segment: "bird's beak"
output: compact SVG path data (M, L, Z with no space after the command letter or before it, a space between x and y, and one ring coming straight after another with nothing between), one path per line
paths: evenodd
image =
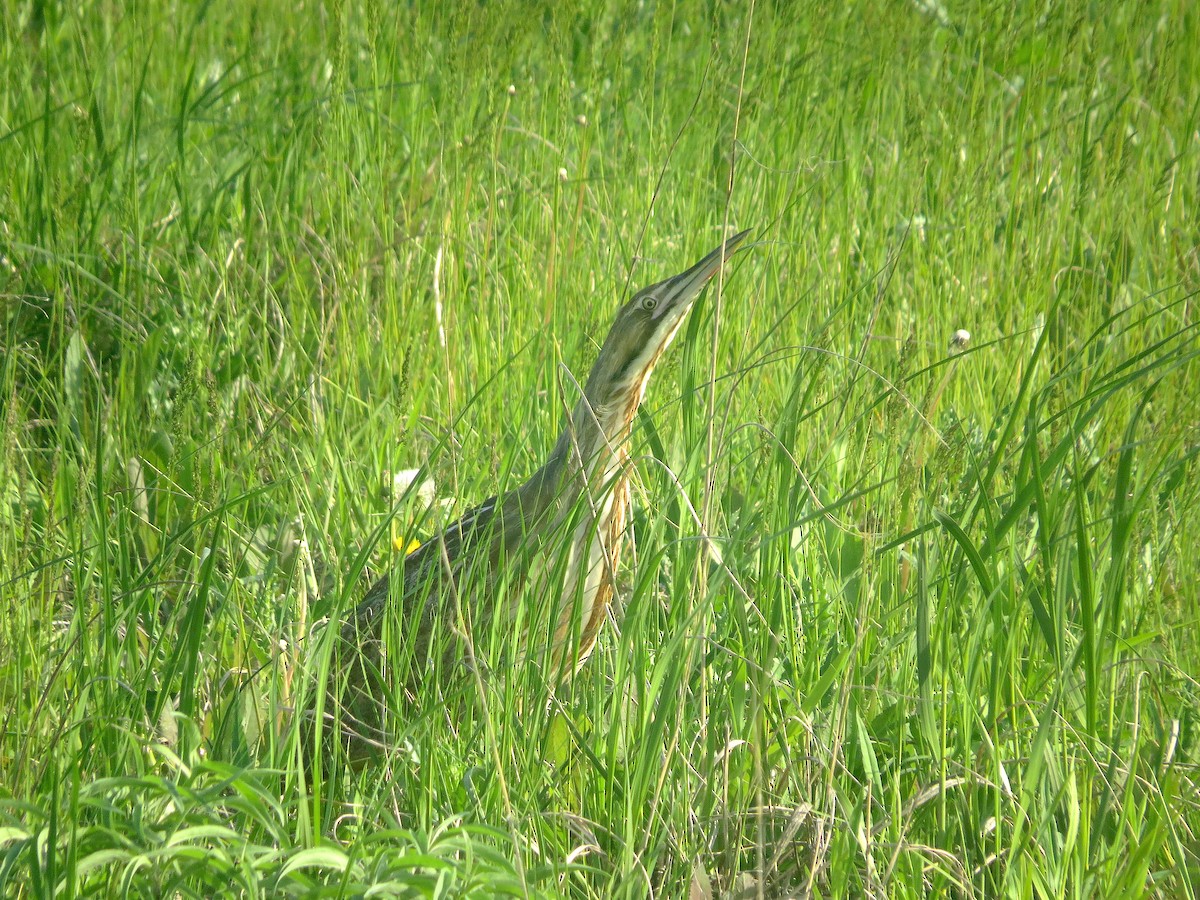
M666 282L664 293L660 299L665 312L679 307L685 311L704 286L715 274L749 233L748 229L729 238L689 269Z

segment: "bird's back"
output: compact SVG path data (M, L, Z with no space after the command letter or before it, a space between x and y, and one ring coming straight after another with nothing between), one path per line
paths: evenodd
M330 696L340 698L342 725L352 745L382 743L382 721L389 682L413 689L429 670L440 665L444 674L453 670L464 656L462 642L451 635L463 621L474 639L492 634L493 629L505 626L516 617L515 607L532 572L540 579L556 569L547 559L552 553L553 519L565 498L558 470L548 471L545 467L521 487L479 504L405 557L401 565L377 579L341 628L340 663L331 670ZM388 640L384 632L390 615L396 618L396 640Z

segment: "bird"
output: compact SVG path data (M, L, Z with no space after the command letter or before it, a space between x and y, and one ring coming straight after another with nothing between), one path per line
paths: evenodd
M386 668L401 666L400 683L413 684L433 670L440 656L451 670L463 649L444 639L434 646L438 636L454 631L471 648L490 635L518 635L517 657L536 656L553 680L568 680L589 657L607 614L626 533L629 498L628 437L651 375L704 288L750 232L746 229L728 238L685 271L641 289L619 309L577 401L544 464L520 486L484 501L408 554L397 568L377 579L340 626L341 645L331 666L327 695L336 699L340 714L330 716L352 762L388 747ZM390 641L384 636L389 619L397 624Z

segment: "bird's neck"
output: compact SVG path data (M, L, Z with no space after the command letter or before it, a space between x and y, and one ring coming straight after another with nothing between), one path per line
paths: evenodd
M647 378L643 377L638 384L614 402L610 397L601 396L594 379L590 380L564 427L550 457L562 460L565 472L586 483L596 484L608 481L623 464L627 456L626 446L633 420L643 397Z
M594 371L582 396L572 411L547 461L520 489L523 504L543 515L555 509L561 512L570 509L585 491L597 494L607 489L617 489L613 479L621 478L628 457L627 442L634 417L644 394L646 377L618 402L605 403L597 384L598 379Z

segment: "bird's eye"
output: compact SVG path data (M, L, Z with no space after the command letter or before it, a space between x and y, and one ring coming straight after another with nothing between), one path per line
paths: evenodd
M640 307L643 311L653 311L656 307L658 302L656 297L649 295L641 299Z

